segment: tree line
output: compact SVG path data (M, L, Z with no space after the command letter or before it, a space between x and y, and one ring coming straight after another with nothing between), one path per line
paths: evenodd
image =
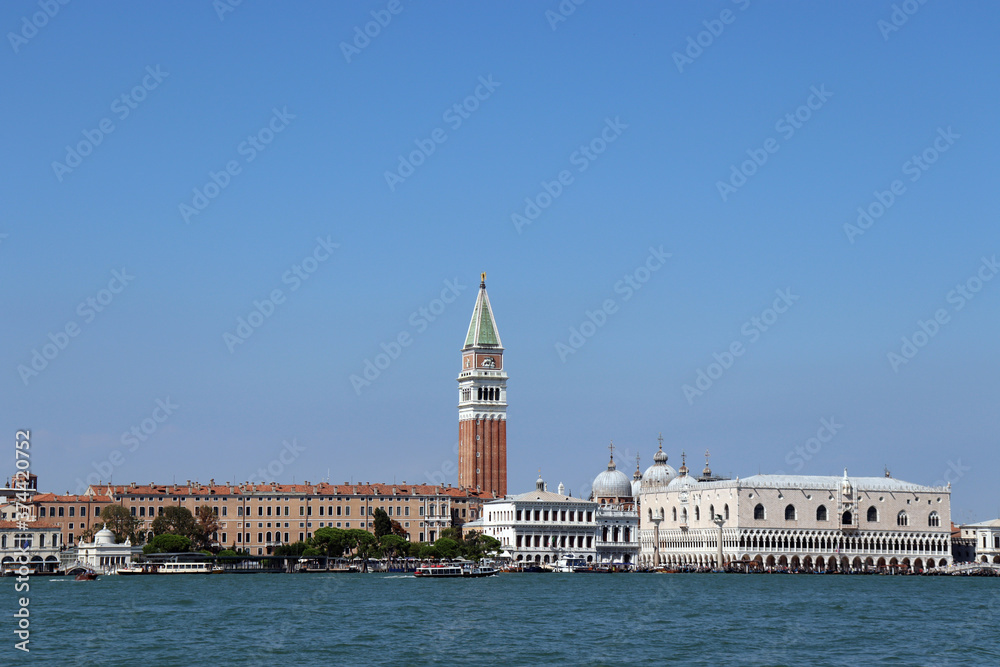
M374 515L374 534L362 529L318 528L309 539L275 547L273 554L277 556L324 557L386 558L391 559L414 557L422 560L463 558L477 560L500 552L502 543L491 537L471 530L464 534L460 528L446 528L434 543L408 542L407 533L399 522L391 519L383 509L376 509ZM153 537L143 548L144 554L201 551L222 556L238 556L241 552L234 543L230 548L220 550L213 538L219 529L218 517L212 507L203 504L193 513L185 507L169 506L151 522ZM81 535L81 540L90 541L98 530L106 528L114 534L116 542L123 543L127 538L133 544L144 544L147 535L142 529L142 521L122 505L108 505L101 510L101 520Z

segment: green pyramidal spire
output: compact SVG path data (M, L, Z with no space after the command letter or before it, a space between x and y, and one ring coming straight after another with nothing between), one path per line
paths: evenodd
M482 346L495 347L503 347L496 326L485 285L486 274L484 272L481 276L481 283L465 343L465 348Z

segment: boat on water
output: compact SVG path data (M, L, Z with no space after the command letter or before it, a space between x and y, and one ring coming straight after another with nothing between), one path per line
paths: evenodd
M476 578L492 576L498 574L498 570L491 566L455 565L431 565L418 567L413 576L424 578Z
M571 573L586 570L588 565L585 559L581 557L575 557L571 555L566 555L559 558L552 571L559 573Z
M92 570L79 572L75 577L75 581L92 581L98 578L98 573Z
M164 563L150 563L136 564L115 570L117 575L154 575L177 574L224 574L224 568L205 562L166 562Z

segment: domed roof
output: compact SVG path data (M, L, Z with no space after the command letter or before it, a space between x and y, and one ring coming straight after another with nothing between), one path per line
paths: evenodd
M643 482L648 487L656 485L667 485L677 476L677 472L670 466L666 464L668 457L666 453L662 451L662 436L661 434L659 448L654 457L654 464L648 468L643 475Z
M690 487L696 485L699 481L695 478L687 474L680 474L667 485L668 490L672 490L681 489L685 487Z
M94 537L94 544L115 544L115 537L112 531L106 528L104 528L96 533Z
M592 485L592 498L630 498L633 496L632 491L632 484L626 475L622 472L617 470L612 455L607 470L600 473L595 479Z

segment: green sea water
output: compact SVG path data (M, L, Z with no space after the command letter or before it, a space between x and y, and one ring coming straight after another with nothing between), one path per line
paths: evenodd
M70 578L33 578L30 583L30 654L14 650L17 598L12 578L0 579L0 606L5 620L0 665L367 665L664 665L1000 665L1000 578L782 575L608 574L509 574L485 579L427 580L399 574L228 574L145 577L102 577L94 582L77 582Z

